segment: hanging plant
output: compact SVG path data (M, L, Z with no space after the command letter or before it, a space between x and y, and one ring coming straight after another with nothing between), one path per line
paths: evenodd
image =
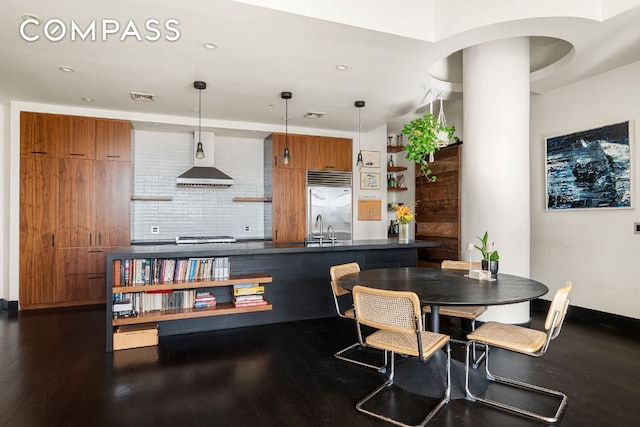
M446 121L440 119L430 113L413 120L409 123L403 126L402 133L408 136L408 143L405 147L407 159L420 165L420 169L429 182L435 182L437 178L429 168L429 163L434 161L433 154L435 151L448 145L453 136L455 130L455 126L446 126ZM457 136L454 140L458 141Z

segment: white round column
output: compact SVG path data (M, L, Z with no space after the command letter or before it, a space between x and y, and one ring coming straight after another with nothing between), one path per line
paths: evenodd
M486 230L489 234L489 242L495 242L494 248L499 252L499 273L508 273L528 277L530 273L530 182L529 159L530 63L529 40L526 36L490 42L467 48L463 51L463 75L464 129L462 158L461 221L462 251L468 258L469 252L465 251L467 243L479 244L477 236L482 236ZM530 320L529 302L492 307L478 319L483 321L494 320L512 324L525 323ZM472 255L473 261L480 261L481 255L475 250Z

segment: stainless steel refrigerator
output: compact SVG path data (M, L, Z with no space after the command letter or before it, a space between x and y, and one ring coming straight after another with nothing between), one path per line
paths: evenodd
M331 224L337 240L351 240L352 232L352 172L316 171L309 170L307 174L307 239L311 241L322 233L324 240L329 238L328 229ZM322 230L319 228L322 222Z

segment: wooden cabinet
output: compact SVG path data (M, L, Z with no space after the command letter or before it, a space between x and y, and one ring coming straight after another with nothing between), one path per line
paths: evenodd
M273 242L300 242L304 241L306 230L306 171L303 169L297 169L275 168L273 171L272 212Z
M65 128L66 132L63 139L59 140L59 145L58 150L60 158L95 159L96 155L95 134L95 119L88 117L62 116L66 123Z
M122 246L130 244L130 205L131 183L131 166L129 162L121 161L96 161L95 173L96 179L95 185L96 191L96 221L98 237L98 246Z
M58 150L59 142L66 138L68 122L64 116L29 112L21 112L21 122L20 126L21 138L20 152L22 157L33 155L47 155L58 159Z
M58 159L42 155L21 158L20 167L20 259L19 266L20 282L19 297L21 305L47 304L55 301L55 283L57 258L56 254L57 220L57 210L50 207L58 205Z
M108 246L129 244L130 216L130 123L121 121L34 113L21 113L21 156L20 233L20 309L99 303L105 302L105 254Z
M305 169L307 162L307 142L309 137L305 135L288 134L274 133L272 135L272 156L273 160L272 165L273 168L296 168ZM283 157L285 146L289 147L290 159L289 164L283 164ZM285 135L287 138L287 144L285 144Z
M97 119L95 123L96 159L101 160L131 161L131 126L129 122L117 120L101 119Z
M314 136L307 139L307 161L306 168L310 170L352 171L352 140L345 138L336 138L328 137Z
M59 236L60 247L66 248L75 247L86 247L93 246L97 241L97 236L95 232L95 201L96 197L95 186L94 161L90 160L72 159L60 159L59 201L58 210L60 237Z

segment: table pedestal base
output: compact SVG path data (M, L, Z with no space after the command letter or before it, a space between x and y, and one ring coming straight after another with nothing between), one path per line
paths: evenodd
M407 359L396 354L396 366L394 384L399 387L412 393L433 398L440 398L444 394L446 358L445 352L439 351L424 363L413 357ZM451 358L451 399L466 399L465 386L465 364L457 360ZM485 376L484 367L470 370L470 389L475 394L481 394L485 392L489 383Z

